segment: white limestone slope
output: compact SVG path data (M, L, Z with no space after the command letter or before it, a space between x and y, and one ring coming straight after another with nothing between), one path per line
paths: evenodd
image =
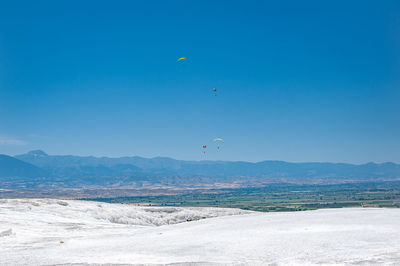
M400 265L400 209L332 209L302 212L280 213L253 213L232 209L202 208L174 208L142 207L81 201L57 200L20 199L18 200L0 200L0 265L110 264L159 264L180 263L192 265L227 264L232 265L321 265L372 265Z

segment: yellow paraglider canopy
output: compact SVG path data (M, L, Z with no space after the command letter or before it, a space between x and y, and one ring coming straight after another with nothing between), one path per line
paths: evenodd
M224 140L220 138L215 138L214 141L220 141L224 143Z
M182 57L178 59L177 62L181 61L182 60L186 60L186 58L184 57Z

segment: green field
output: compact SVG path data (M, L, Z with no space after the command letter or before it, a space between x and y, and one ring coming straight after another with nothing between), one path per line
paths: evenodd
M173 195L100 198L86 198L83 200L91 200L114 203L126 203L143 204L153 206L199 206L239 208L249 210L266 212L273 211L295 211L312 210L322 208L363 207L389 207L396 208L400 207L400 182L381 182L379 183L354 183L334 185L298 185L276 184L261 188L224 189L216 190L209 190Z

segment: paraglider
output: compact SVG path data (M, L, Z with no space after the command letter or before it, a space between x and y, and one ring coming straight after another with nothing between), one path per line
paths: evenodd
M215 142L217 143L217 149L220 149L220 144L225 142L224 141L222 138L215 138L214 141Z
M215 88L213 88L214 96L217 96L217 89Z
M203 152L205 155L206 151L207 146L205 145L203 145Z
M177 62L181 61L182 60L186 60L186 58L184 57L182 57L178 59Z

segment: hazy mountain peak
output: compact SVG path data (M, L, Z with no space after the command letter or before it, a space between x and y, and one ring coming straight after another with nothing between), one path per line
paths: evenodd
M41 157L48 156L48 154L41 150L33 150L29 152L26 154L31 155L37 157Z

